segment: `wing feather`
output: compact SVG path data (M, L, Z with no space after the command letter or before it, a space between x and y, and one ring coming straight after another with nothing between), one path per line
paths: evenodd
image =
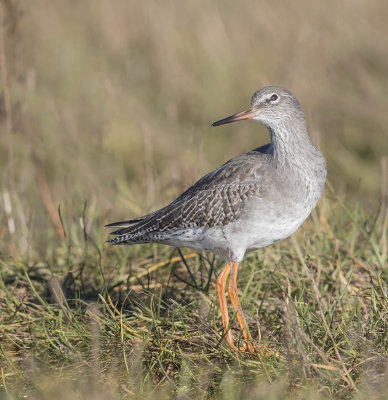
M262 175L260 158L266 156L257 149L233 159L206 175L183 193L175 200L167 206L148 215L131 220L109 224L108 227L120 227L111 234L119 236L110 241L117 244L134 241L141 242L142 236L164 232L174 231L196 227L205 227L224 226L238 219L243 209L246 200L255 196L260 196L264 182L260 182Z

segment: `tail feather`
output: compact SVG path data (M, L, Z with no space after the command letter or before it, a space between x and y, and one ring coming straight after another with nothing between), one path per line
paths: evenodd
M128 237L131 235L125 234L120 234L122 235L117 235L117 236L111 239L107 240L107 243L109 243L113 245L118 245L122 244L129 245L135 244L139 242L133 241Z
M109 233L111 234L117 236L107 241L113 244L129 244L128 242L132 240L138 241L142 235L151 231L155 228L155 222L154 217L157 212L154 212L138 218L125 221L121 221L105 225L105 227L111 227L120 228L116 230Z
M105 225L105 227L109 228L113 227L122 228L126 228L131 226L132 225L142 221L147 217L149 216L147 215L142 217L141 217L125 221L121 221Z

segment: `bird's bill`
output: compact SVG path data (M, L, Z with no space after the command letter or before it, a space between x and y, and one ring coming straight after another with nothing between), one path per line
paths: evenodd
M257 116L257 109L251 108L248 109L230 116L226 118L220 120L213 123L212 126L217 126L230 123L241 120L250 119L251 119Z

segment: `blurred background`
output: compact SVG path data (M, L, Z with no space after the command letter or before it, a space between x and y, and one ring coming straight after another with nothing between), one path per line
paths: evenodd
M1 250L8 251L10 241L20 250L26 250L33 240L43 249L50 237L63 235L58 209L66 227L82 219L86 209L93 228L120 219L133 217L164 205L201 176L232 157L268 142L269 136L265 128L250 120L213 129L211 123L247 107L255 90L269 84L285 86L295 94L303 106L312 140L325 154L328 165L328 181L341 196L359 201L371 210L377 209L386 183L388 134L388 2L380 0L309 1L287 2L279 1L122 1L27 1L3 0L1 4L0 59L1 73L0 144L1 188L0 227Z

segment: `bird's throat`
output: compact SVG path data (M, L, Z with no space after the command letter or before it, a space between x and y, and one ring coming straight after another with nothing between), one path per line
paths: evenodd
M274 163L279 167L284 166L286 167L295 164L295 161L300 161L303 156L310 150L315 150L310 140L305 123L303 122L290 121L287 123L283 123L273 127L268 127L271 137L270 151L272 155Z

